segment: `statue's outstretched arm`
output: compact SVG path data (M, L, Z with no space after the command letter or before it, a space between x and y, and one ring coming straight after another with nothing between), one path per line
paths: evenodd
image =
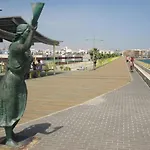
M33 38L35 31L35 29L31 28L33 29L29 28L28 28L24 33L23 35L25 39L26 39L24 45L23 43L23 48L22 46L23 51L26 51L31 47Z
M29 26L24 32L22 36L22 38L26 41L19 46L21 50L25 52L26 51L29 49L30 49L31 45L32 45L33 37L37 27L33 27Z

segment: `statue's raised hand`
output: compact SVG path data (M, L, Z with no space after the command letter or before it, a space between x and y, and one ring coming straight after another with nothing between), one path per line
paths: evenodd
M37 22L35 23L33 24L35 25L31 25L31 29L34 30L36 30L38 25L38 22Z
M36 30L38 26L38 22L36 22L34 26L34 30Z
M37 30L37 24L34 28L34 30Z

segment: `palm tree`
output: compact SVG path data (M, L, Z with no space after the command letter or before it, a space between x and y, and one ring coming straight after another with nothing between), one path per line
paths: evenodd
M90 54L91 59L93 62L93 70L97 69L96 68L96 63L98 59L99 55L99 52L97 48L92 48L94 49L90 50L89 54Z

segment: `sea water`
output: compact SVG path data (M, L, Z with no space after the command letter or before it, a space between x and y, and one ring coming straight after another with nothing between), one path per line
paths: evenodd
M150 64L150 59L141 59L138 61L141 61L145 63Z

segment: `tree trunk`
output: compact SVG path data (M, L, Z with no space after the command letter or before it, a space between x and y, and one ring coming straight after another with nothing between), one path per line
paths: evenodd
M93 65L93 70L96 70L96 62L94 60Z

